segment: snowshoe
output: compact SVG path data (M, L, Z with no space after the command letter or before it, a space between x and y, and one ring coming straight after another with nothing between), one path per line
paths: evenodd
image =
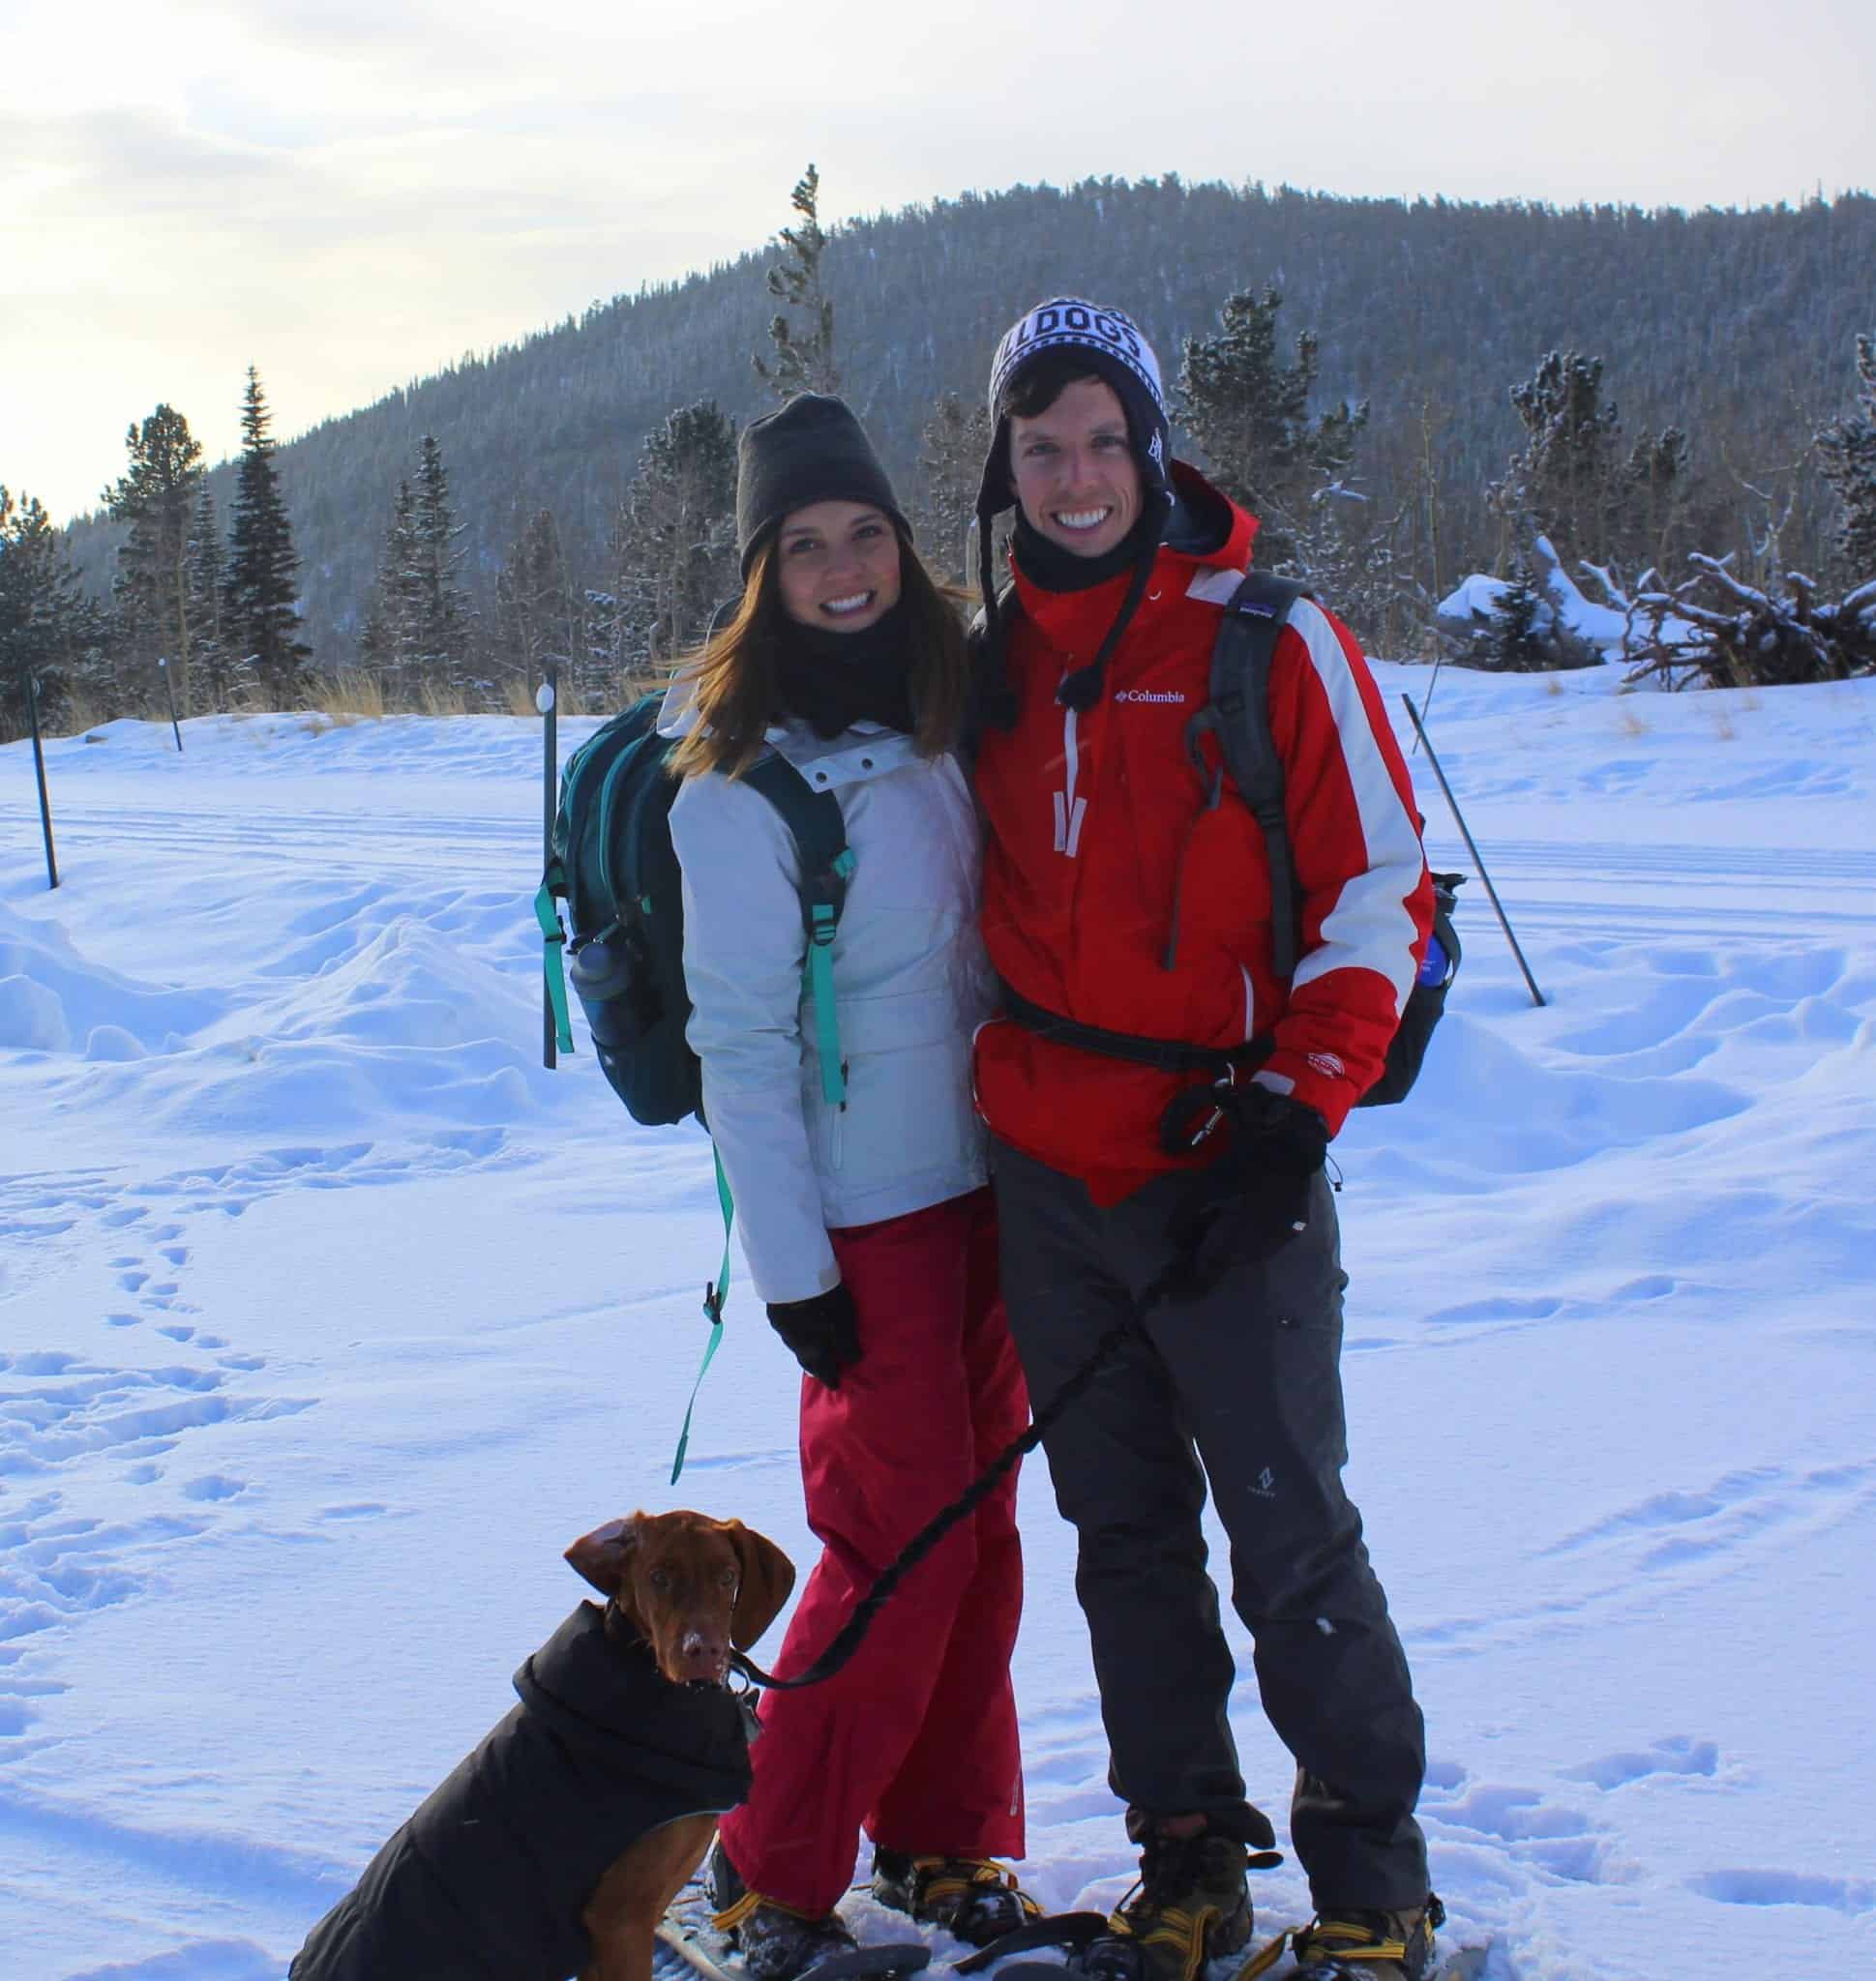
M962 1940L980 1949L1008 1937L1041 1916L1041 1908L1021 1889L1013 1874L995 1861L938 1855L915 1856L882 1848L875 1848L871 1890L880 1904L908 1915L916 1922L940 1926Z
M1108 1915L1096 1911L1077 1910L1060 1913L1043 1913L980 1947L977 1952L956 1963L952 1971L963 1976L975 1975L1015 1954L1042 1948L1058 1948L1073 1954L1109 1931ZM1036 1968L1058 1977L1062 1971L1059 1964L1033 1962L999 1968L998 1981L1028 1981L1029 1971Z
M1110 1918L1107 1931L1070 1957L1069 1967L1086 1981L1195 1981L1207 1960L1240 1951L1250 1940L1253 1915L1245 1878L1250 1856L1241 1841L1206 1829L1189 1837L1173 1837L1129 1818L1129 1829L1143 1846L1140 1880Z
M718 1842L712 1848L705 1884L715 1909L710 1926L727 1937L748 1981L858 1981L862 1978L911 1974L929 1965L932 1950L916 1941L861 1948L837 1912L814 1918L749 1890Z
M1397 1912L1352 1910L1321 1915L1309 1925L1281 1935L1241 1968L1236 1981L1254 1981L1274 1966L1288 1944L1295 1959L1288 1981L1427 1981L1433 1970L1434 1934L1445 1917L1439 1898L1430 1895L1426 1907Z

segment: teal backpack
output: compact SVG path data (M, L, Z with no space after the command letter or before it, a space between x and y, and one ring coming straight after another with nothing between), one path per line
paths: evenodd
M670 838L670 813L681 784L668 767L677 740L658 734L663 692L651 692L600 728L567 759L535 913L544 938L544 969L560 1051L573 1051L566 981L583 1009L602 1072L636 1121L665 1126L703 1115L700 1063L685 1039L692 1007L683 977L682 877ZM814 789L789 760L771 752L742 777L771 802L792 832L798 847L806 954L804 986L813 1007L824 1098L835 1106L845 1100L845 1077L833 993L831 952L853 863L836 795ZM713 1326L703 1371L718 1347L729 1285L729 1232L734 1210L720 1160L716 1176L727 1234L719 1278L705 1287L704 1310ZM691 1421L688 1409L671 1480L681 1469Z

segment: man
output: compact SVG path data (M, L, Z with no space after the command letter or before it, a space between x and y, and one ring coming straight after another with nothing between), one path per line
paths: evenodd
M1264 1709L1298 1763L1290 1830L1318 1911L1295 1950L1310 1981L1419 1981L1438 1921L1414 1810L1424 1766L1423 1729L1401 1648L1339 1475L1346 1457L1339 1364L1343 1286L1325 1147L1381 1066L1427 939L1432 901L1407 772L1357 643L1332 615L1307 599L1295 605L1272 660L1268 698L1300 901L1298 963L1286 981L1273 962L1270 867L1257 823L1223 774L1215 736L1199 724L1221 614L1249 560L1256 522L1171 455L1157 360L1125 314L1066 297L1033 309L1001 340L989 387L994 435L980 494L986 720L975 778L989 827L982 926L1009 1014L980 1030L974 1064L979 1104L995 1137L1005 1299L1033 1397L1049 1399L1117 1322L1127 1345L1044 1441L1059 1505L1079 1532L1078 1592L1089 1626L1116 1788L1141 1855L1141 1882L1079 1964L1100 1981L1191 1981L1204 1961L1248 1942L1247 1847L1269 1850L1272 1825L1246 1798L1227 1713L1234 1676L1200 1527L1206 1478L1231 1543L1235 1607L1250 1631ZM998 600L988 568L992 518L1014 504L1013 589Z

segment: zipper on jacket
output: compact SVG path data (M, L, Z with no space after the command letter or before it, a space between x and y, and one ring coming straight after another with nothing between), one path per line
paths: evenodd
M1076 709L1065 708L1064 737L1065 787L1053 794L1056 827L1054 850L1072 859L1078 856L1079 841L1087 807L1087 800L1076 796L1079 766L1078 716Z

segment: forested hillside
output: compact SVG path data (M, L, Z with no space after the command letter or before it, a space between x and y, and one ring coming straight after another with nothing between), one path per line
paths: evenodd
M1017 311L1065 289L1121 303L1154 337L1172 384L1183 337L1210 330L1228 294L1281 289L1280 346L1308 330L1320 340L1316 400L1372 402L1353 477L1376 515L1412 510L1416 581L1428 593L1502 556L1501 524L1486 496L1526 436L1508 397L1552 349L1601 357L1603 397L1631 439L1682 428L1712 527L1742 531L1751 498L1742 487L1784 472L1796 502L1784 538L1787 557L1829 564L1831 498L1802 459L1813 430L1850 401L1856 334L1876 322L1876 199L1858 193L1791 210L1659 212L1338 198L1283 189L1187 186L1171 179L978 194L843 226L830 235L819 276L833 303L841 381L906 487L916 491L921 432L946 391L975 400L995 340ZM276 458L302 565L305 634L323 667L354 660L400 481L412 476L423 434L438 442L465 554L459 573L470 606L487 618L498 571L539 511L551 511L568 573L584 586L605 582L609 535L646 437L675 408L709 398L739 422L768 401L751 364L776 307L763 282L777 253L771 245L674 285L621 296L513 346L462 361L281 447ZM122 529L100 518L74 525L67 544L89 587L103 594ZM224 513L233 471L225 465L209 482Z

